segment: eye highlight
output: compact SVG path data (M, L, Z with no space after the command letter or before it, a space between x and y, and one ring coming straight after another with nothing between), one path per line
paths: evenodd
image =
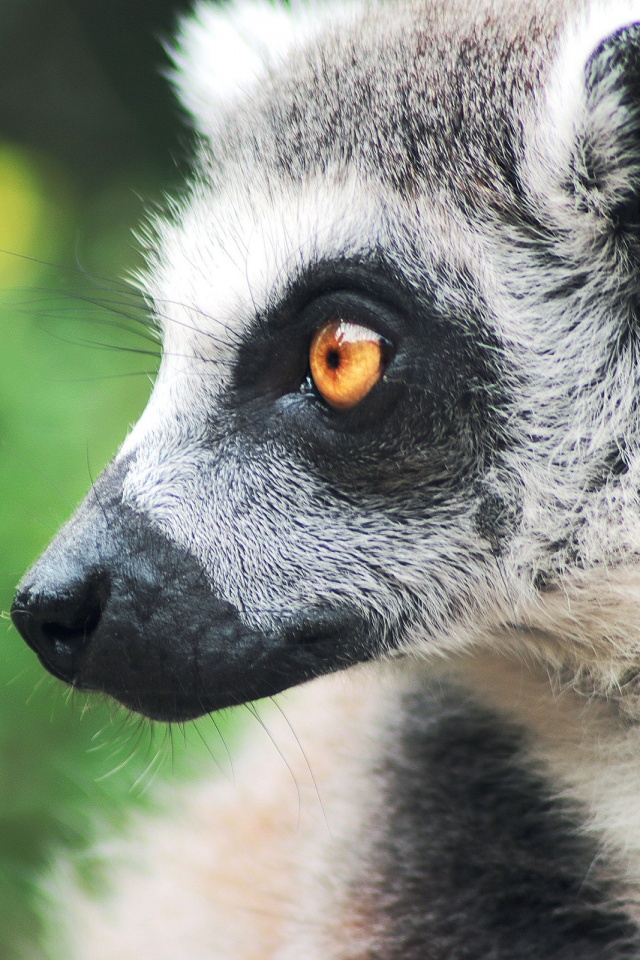
M363 400L383 375L388 358L390 345L387 340L368 327L340 319L335 319L325 324L316 331L311 343L309 355L310 371L316 388L328 405L338 410L349 410Z

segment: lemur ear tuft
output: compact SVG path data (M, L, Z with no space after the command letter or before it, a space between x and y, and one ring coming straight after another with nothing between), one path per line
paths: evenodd
M584 72L586 97L584 121L577 140L573 158L571 184L577 197L586 207L610 219L613 225L640 231L640 39L640 23L633 23L614 32L599 43L587 61Z
M538 107L531 132L528 165L531 185L543 205L563 217L591 215L593 230L640 236L640 4L635 0L618 8L617 24L609 9L596 8L563 37L546 83L546 100Z
M338 0L232 0L220 3L209 0L198 0L191 15L183 19L175 44L168 50L175 67L171 76L179 98L201 133L208 134L215 126L220 113L232 105L237 98L251 89L265 72L283 60L290 51L324 28L332 21L340 21L351 15ZM355 2L346 7L351 12L359 5Z

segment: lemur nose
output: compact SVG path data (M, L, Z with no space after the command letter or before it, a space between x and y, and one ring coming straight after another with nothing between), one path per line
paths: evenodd
M72 684L79 673L81 656L97 627L110 592L109 580L106 573L94 571L90 576L82 576L79 571L74 575L70 574L66 579L52 579L50 584L28 584L17 592L11 611L12 621L27 643L37 654L45 667L58 678Z

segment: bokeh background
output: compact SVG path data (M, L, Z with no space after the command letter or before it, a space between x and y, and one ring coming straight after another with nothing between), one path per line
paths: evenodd
M172 33L181 2L160 0L0 0L0 956L1 960L43 960L55 956L55 943L48 942L42 919L48 907L42 879L56 856L72 860L84 882L96 882L91 844L96 832L120 827L133 806L152 803L156 779L190 776L217 763L218 733L210 720L184 729L150 725L128 716L112 705L72 695L44 672L13 630L7 616L16 582L73 509L117 447L145 404L157 365L157 348L144 324L144 307L126 283L127 274L141 265L131 231L149 206L179 188L189 153L190 135L161 71L167 67L162 41Z

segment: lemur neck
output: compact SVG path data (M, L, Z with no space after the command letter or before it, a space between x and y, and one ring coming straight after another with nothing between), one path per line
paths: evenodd
M575 804L586 833L594 837L606 860L615 863L616 878L620 881L627 908L638 922L640 918L640 724L629 719L616 704L597 697L588 698L569 689L556 690L543 668L536 668L501 657L483 654L462 659L447 671L452 678L469 690L479 702L506 715L526 730L526 759L537 767L550 782L552 794Z

